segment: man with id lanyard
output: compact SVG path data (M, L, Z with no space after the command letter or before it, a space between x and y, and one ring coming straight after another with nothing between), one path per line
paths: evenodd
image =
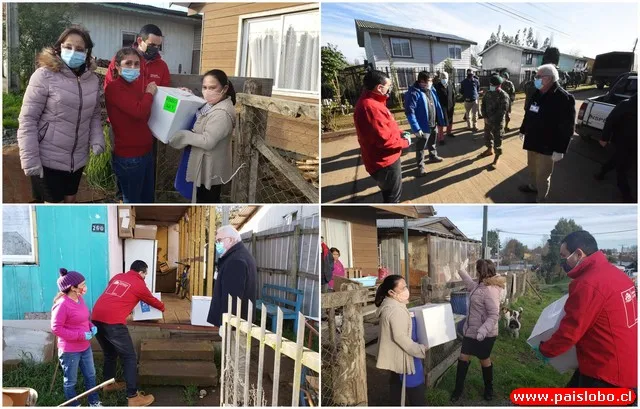
M576 111L574 97L558 85L559 74L555 66L551 64L546 64L539 67L534 82L536 90L526 111L524 119L520 129L520 139L524 141L523 148L528 151L528 166L530 177L529 184L520 186L520 190L527 193L537 193L537 202L545 202L549 192L554 164L563 158L574 132Z

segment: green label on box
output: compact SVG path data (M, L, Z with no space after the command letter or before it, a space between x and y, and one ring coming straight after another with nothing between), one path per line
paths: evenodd
M163 109L172 113L176 112L179 101L177 98L171 96L167 96L165 100L164 106Z

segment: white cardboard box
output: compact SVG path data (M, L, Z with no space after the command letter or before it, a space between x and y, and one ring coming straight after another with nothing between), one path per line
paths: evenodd
M410 308L409 311L414 313L416 318L417 328L418 342L431 348L456 339L457 338L454 318L452 310L451 304L447 303L439 304L428 304L418 307Z
M163 313L159 310L140 300L136 305L133 311L133 321L154 320L158 320L163 318ZM154 297L161 301L161 293L153 293Z
M538 347L541 341L547 341L556 332L565 313L563 308L569 295L565 295L545 308L538 319L527 342L531 347ZM578 366L576 350L575 346L563 354L549 360L549 364L555 368L558 372L563 373L571 370L575 370Z
M150 130L155 137L166 144L171 136L177 131L187 129L191 123L197 110L207 102L205 100L190 93L176 88L164 87L158 87L158 90L154 97L151 113L148 123Z
M212 297L202 296L192 296L191 303L191 325L198 326L208 326L212 327L213 325L207 322L207 318L209 313Z

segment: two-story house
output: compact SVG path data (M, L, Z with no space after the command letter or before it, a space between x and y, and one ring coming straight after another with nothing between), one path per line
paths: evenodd
M535 75L537 67L541 65L544 51L533 48L498 42L479 53L482 58L482 69L486 71L506 69L511 76L511 79L517 87L522 82L529 80Z
M561 53L559 63L558 65L559 69L566 72L579 71L579 72L584 71L587 67L587 58L570 55Z
M368 62L372 64L375 69L390 72L391 64L396 68L398 76L398 88L405 89L417 79L417 72L424 70L433 72L444 69L445 60L450 59L454 68L454 83L464 79L466 69L471 68L471 46L478 43L451 34L439 33L423 30L389 25L361 20L355 20L358 45L365 48L365 53Z

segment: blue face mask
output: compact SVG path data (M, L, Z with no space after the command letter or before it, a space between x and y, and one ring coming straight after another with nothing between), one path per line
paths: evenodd
M219 242L216 242L215 244L216 254L217 252L218 256L222 256L224 254L225 250L223 243Z
M539 90L543 87L543 83L541 78L538 78L534 80L534 84L535 88Z
M60 57L65 63L69 68L74 69L78 68L85 63L87 57L87 53L66 49L61 49Z
M134 81L139 77L140 73L140 69L130 68L123 68L122 70L122 74L121 74L124 80L130 83Z
M489 89L490 91L494 91L496 90L496 86L492 85L490 85Z
M448 80L446 79L442 79L441 82L443 85L444 86L446 87L448 83Z

